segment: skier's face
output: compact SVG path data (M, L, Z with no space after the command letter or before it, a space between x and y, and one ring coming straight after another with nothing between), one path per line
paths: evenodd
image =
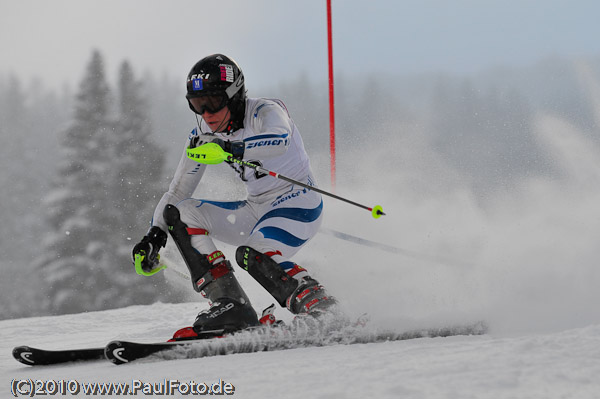
M222 101L221 98L214 96L202 96L204 97L191 98L189 100L194 109L204 120L213 132L219 132L225 130L229 122L231 115L229 109L226 105L226 101Z
M221 132L225 130L230 120L231 116L229 109L226 105L225 107L215 113L210 113L208 110L201 114L201 115L204 120L208 125L213 132Z

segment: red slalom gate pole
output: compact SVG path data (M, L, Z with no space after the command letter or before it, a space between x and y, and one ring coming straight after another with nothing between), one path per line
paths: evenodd
M334 88L333 61L332 36L332 23L331 0L327 0L327 25L328 47L328 68L329 90L330 132L330 151L331 173L331 183L332 191L335 192L336 178L336 161L335 138L335 123Z

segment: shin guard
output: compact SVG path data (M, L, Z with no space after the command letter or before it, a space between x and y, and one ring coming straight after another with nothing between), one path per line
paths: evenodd
M286 307L286 301L294 292L298 286L298 281L282 270L279 264L266 255L246 246L240 246L236 252L236 260L239 266L243 268L273 296L281 306Z
M195 249L191 244L191 239L187 230L187 225L180 220L180 212L174 205L168 204L163 211L163 216L168 226L168 230L170 234L177 246L189 270L194 288L196 291L200 292L202 288L198 288L196 282L208 273L212 266L206 257Z

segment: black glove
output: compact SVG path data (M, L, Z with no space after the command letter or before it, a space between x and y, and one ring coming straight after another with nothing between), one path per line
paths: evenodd
M142 263L142 269L146 272L148 272L158 265L159 261L159 257L158 253L160 249L166 245L167 239L167 234L157 226L153 226L138 244L135 245L132 252L132 259L135 264L135 258L137 254L144 256Z
M240 141L225 141L219 138L212 139L212 142L218 144L226 152L232 154L234 158L241 160L243 157L245 146L244 142Z

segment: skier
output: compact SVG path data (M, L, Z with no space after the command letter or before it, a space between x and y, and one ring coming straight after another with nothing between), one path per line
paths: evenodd
M319 193L257 172L234 163L229 164L245 184L248 192L247 199L240 201L213 201L191 198L207 166L187 158L185 149L170 186L157 205L149 232L133 249L133 256L142 255L142 269L149 271L158 266L158 251L167 244L167 230L175 242L190 272L194 289L209 300L210 308L199 313L192 328L198 334L235 331L259 324L258 318L245 292L236 279L231 264L216 247L213 238L238 247L236 251L236 262L251 274L278 302L294 314L316 316L333 313L337 303L307 271L290 260L317 232L321 223L323 203ZM186 148L194 148L209 142L216 143L233 156L279 172L311 186L315 183L302 139L285 106L279 99L247 98L242 71L233 59L221 54L213 54L202 59L194 65L187 77L187 98L190 109L202 118L186 142Z

